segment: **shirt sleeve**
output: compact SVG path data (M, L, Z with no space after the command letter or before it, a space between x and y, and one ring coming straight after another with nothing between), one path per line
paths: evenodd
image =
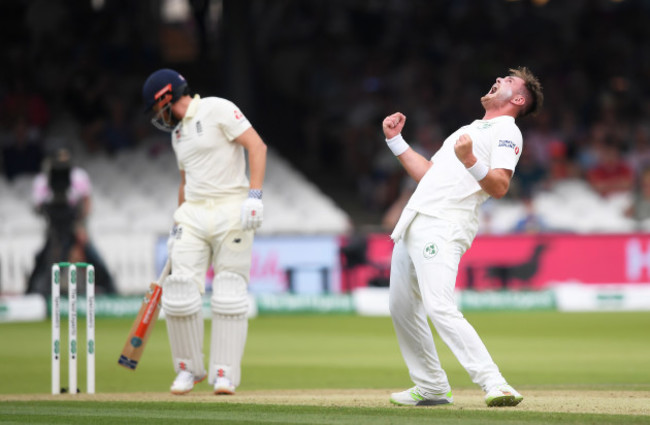
M219 105L217 114L219 114L222 130L229 141L232 141L241 135L246 130L251 127L251 124L238 107L232 102L224 99L224 101Z
M515 124L501 127L496 134L495 140L492 141L492 146L490 168L501 168L514 171L520 157L523 146L523 139L519 129Z

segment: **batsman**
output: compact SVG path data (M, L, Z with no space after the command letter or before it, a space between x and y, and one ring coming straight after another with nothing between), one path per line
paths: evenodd
M248 285L254 232L261 225L263 218L262 187L265 174L267 146L237 106L224 98L192 96L184 76L171 69L161 69L152 73L143 84L143 95L146 111L152 114L151 123L158 128L171 133L171 140L180 172L178 203L167 246L172 265L172 273L163 283L162 306L165 316L176 377L171 386L172 394L186 394L207 377L216 394L233 394L241 379L241 362L247 337ZM206 371L203 353L204 320L202 314L202 296L205 291L205 277L210 264L214 269L211 300L212 322L208 370ZM250 179L247 175L245 150L248 154Z

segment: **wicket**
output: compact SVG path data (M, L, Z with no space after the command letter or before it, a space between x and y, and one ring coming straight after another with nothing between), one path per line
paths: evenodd
M59 262L52 265L51 275L52 301L51 317L52 327L52 343L51 347L52 365L52 394L61 394L60 377L60 357L62 353L60 345L60 330L61 326L60 311L60 292L61 268L68 268L68 354L69 366L68 370L69 394L77 394L77 359L78 355L77 332L77 268L86 268L86 338L87 394L95 394L95 278L94 265L87 263L81 263Z

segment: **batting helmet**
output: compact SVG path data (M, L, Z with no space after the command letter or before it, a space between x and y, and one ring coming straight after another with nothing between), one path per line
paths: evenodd
M154 72L148 77L143 86L142 93L145 106L145 112L150 111L155 104L159 104L163 106L170 102L173 103L182 96L189 93L188 85L184 77L177 72L171 69L161 69Z

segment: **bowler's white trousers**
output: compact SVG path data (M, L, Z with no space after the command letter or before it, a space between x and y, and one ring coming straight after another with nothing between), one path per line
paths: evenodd
M423 391L434 393L447 393L450 389L448 378L441 366L431 330L427 321L428 315L439 335L469 374L473 382L479 385L484 391L506 382L477 333L457 308L454 295L454 288L460 259L471 244L472 235L468 235L458 224L417 213L394 247L391 266L390 285L390 311L401 351L413 382Z

